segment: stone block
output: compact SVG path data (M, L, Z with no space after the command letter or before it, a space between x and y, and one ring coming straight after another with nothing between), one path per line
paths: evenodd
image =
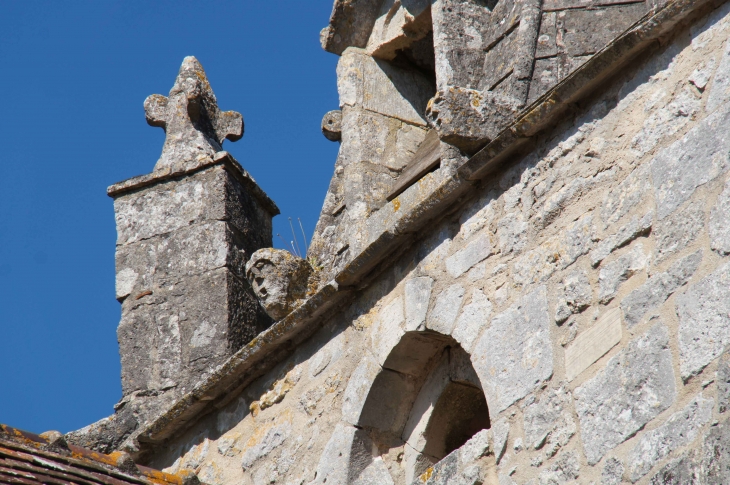
M578 454L574 451L568 451L561 454L557 459L541 472L538 478L540 485L561 485L575 482L580 477L580 464Z
M639 323L648 312L654 310L665 301L679 288L687 283L699 266L702 260L702 249L682 258L669 267L666 272L655 274L640 287L633 291L623 299L620 305L629 328Z
M392 59L397 56L397 51L409 48L411 44L429 34L432 29L432 25L430 13L430 2L426 0L413 0L397 4L395 0L386 0L381 5L379 15L370 34L366 48L369 53L375 57L388 60Z
M527 235L528 223L523 218L522 214L518 213L509 213L499 219L497 233L499 243L499 247L502 254L506 254L512 252L517 252L523 249L527 242Z
M730 409L730 353L726 350L724 351L720 359L716 375L717 397L717 406L719 414L723 414Z
M227 221L241 233L245 244L244 249L249 255L259 248L271 246L271 215L266 212L251 194L221 166L215 166L184 178L166 181L139 191L129 192L115 198L114 203L117 232L117 245L122 245L168 233L202 222Z
M730 342L730 273L730 264L725 264L697 283L693 285L682 295L678 295L676 304L679 321L679 329L678 333L679 345L680 369L682 378L686 380L702 371L709 363L719 356Z
M700 483L707 484L713 484L730 483L730 422L724 421L718 425L711 427L709 431L704 435L703 440L701 453L702 455L700 473Z
M730 169L730 137L726 136L725 128L730 122L730 102L703 120L679 140L661 151L651 163L651 171L657 209L657 220L664 219L692 196L696 188L712 180ZM692 171L686 168L692 166Z
M605 463L601 475L601 485L621 485L625 468L621 461L615 458L608 458Z
M592 243L595 237L595 230L591 213L587 214L569 225L557 235L552 237L536 248L520 256L514 264L514 279L517 284L524 285L545 281L557 270L566 268L591 249Z
M712 112L729 100L730 88L730 41L726 41L719 64L714 74L714 78L710 87L709 93L707 98L706 107L707 112Z
M503 417L493 422L491 430L494 442L494 453L497 463L499 463L504 455L509 436L510 424L508 420Z
M383 365L393 349L400 341L405 332L403 324L405 320L404 313L403 297L396 297L394 300L381 309L372 328L371 333L372 351L380 365Z
M387 62L370 57L363 49L349 48L341 55L337 68L338 89L341 109L345 106L357 107L412 124L426 126L424 115L428 101L433 95L436 89L427 77L415 70L408 70L393 66ZM343 136L346 129L343 125Z
M548 389L539 400L527 405L524 410L524 428L526 445L535 449L545 449L546 457L553 457L559 450L566 445L577 430L576 424L573 415L572 399L564 388L558 389Z
M492 311L492 304L481 290L475 289L472 293L470 303L464 306L457 320L451 335L462 347L465 351L470 352L476 343L479 335L488 322Z
M676 212L662 220L657 222L653 230L655 238L656 252L656 262L657 264L663 261L669 256L679 251L687 246L703 231L705 224L705 215L701 202L689 206L680 212Z
M550 318L548 312L546 288L542 286L523 297L508 309L493 318L490 325L482 334L472 355L472 360L485 392L490 408L490 415L494 416L531 392L543 381L551 377L553 370L553 354L550 336Z
M635 482L648 473L656 464L678 448L685 446L694 441L696 437L700 435L701 428L711 420L714 402L699 395L692 400L685 408L672 415L663 425L643 435L631 451L627 459L630 479Z
M343 423L338 423L323 450L316 468L316 475L310 485L316 485L342 483L351 483L372 461L372 442L368 437L365 431Z
M556 314L556 321L560 323L564 321L572 314L581 312L591 304L593 292L585 272L581 270L577 270L565 276L561 283L560 299L558 300Z
M387 467L382 458L377 457L359 474L354 482L354 485L395 485L389 472Z
M645 3L639 3L608 8L584 9L569 10L558 13L559 18L562 22L564 31L563 40L567 53L572 57L595 53L599 51L619 35L626 31L631 25L645 14L647 10Z
M534 102L535 100L557 84L561 79L561 75L559 63L557 57L549 57L551 58L536 59L535 63L533 79L530 85L528 101L530 103Z
M621 313L618 308L612 308L607 311L595 324L578 335L571 345L565 349L565 363L566 377L570 382L619 343L622 336Z
M599 274L599 289L598 293L599 301L604 304L612 300L615 296L621 284L626 281L638 272L646 269L647 258L644 252L643 245L639 243L630 250L602 268Z
M464 288L458 284L454 284L442 291L436 298L433 308L429 313L426 320L426 328L440 333L446 335L450 335L460 310L465 293Z
M432 289L434 281L429 277L416 277L406 281L404 286L405 300L405 327L406 331L420 330L425 328L426 315L428 311Z
M482 67L484 63L484 49L488 42L486 29L493 22L490 10L478 2L474 1L444 0L437 0L432 2L431 11L433 26L437 87L442 88L448 85L460 86L468 88L476 88L482 74Z
M556 43L557 33L557 27L556 23L557 19L557 13L553 12L543 12L538 39L536 53L535 55L537 59L543 60L543 58L553 57L558 54L558 48Z
M632 140L631 145L637 156L641 157L653 149L664 139L680 131L686 124L690 122L695 114L700 110L701 98L693 88L685 87L668 103L663 106L656 100L660 107L656 108L645 120L642 128Z
M470 269L476 264L482 261L494 253L493 247L488 233L482 232L464 247L447 258L445 262L447 271L452 278L456 278Z
M640 218L635 216L625 225L620 228L617 232L606 237L596 247L590 254L592 266L596 266L607 257L615 250L627 244L638 237L649 233L652 227L653 221L653 212L649 212L644 216Z
M428 120L438 130L440 139L454 146L467 153L474 153L496 137L503 130L513 122L521 105L513 99L497 93L466 88L458 86L447 86L439 90L429 103L426 113Z
M597 463L609 451L630 437L663 411L671 406L676 395L676 389L668 329L659 322L644 335L631 341L625 349L609 360L605 369L574 391L575 405L579 420L586 459L590 465Z
M242 457L241 466L244 471L248 470L259 460L266 457L272 452L284 443L291 433L292 426L290 421L286 421L272 426L267 429L263 428L258 436L260 436L260 440L250 440Z
M608 192L603 202L601 210L601 217L605 225L610 225L616 222L644 199L644 195L651 189L650 174L650 166L647 164L642 164L631 172L629 175L612 190Z
M708 229L712 249L722 255L730 254L730 180L727 180L724 189L723 189L710 213Z
M700 465L694 452L689 452L684 454L679 458L670 461L657 472L651 479L649 485L700 485ZM709 483L721 483L719 482L706 482Z

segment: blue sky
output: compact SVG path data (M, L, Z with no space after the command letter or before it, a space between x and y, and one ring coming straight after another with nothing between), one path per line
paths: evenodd
M312 234L332 172L338 147L320 134L320 120L326 111L337 108L335 68L337 57L322 50L317 36L328 20L333 0L283 1L274 2L246 0L207 2L177 1L34 1L0 2L0 90L4 91L0 124L0 377L0 422L37 433L53 429L67 433L110 414L121 395L116 329L121 308L114 298L114 256L115 232L112 200L105 195L107 185L151 171L160 153L165 132L145 124L143 102L150 93L168 94L184 56L195 55L204 67L222 109L242 112L247 126L243 140L224 144L279 206L283 214L275 219L275 233L289 234L287 217L301 218L308 236Z

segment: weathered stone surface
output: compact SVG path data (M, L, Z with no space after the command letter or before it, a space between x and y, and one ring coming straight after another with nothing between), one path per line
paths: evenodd
M616 222L644 199L644 195L651 189L651 183L649 178L650 172L650 166L647 164L642 164L631 172L615 189L608 192L602 206L601 213L601 217L606 226Z
M546 289L542 286L525 296L506 311L495 316L490 325L483 333L472 355L474 366L484 389L490 408L490 414L494 416L528 394L543 381L549 378L553 372L553 355L550 339L550 318L548 312Z
M381 5L379 15L374 25L367 44L367 51L375 57L388 60L395 58L399 50L407 49L415 42L427 36L432 30L430 10L430 2L426 0L413 0L399 3L395 0L385 0Z
M648 281L625 297L620 304L625 320L629 327L636 325L650 311L656 308L668 299L670 295L683 285L687 283L699 266L702 259L702 249L682 258L669 267L666 272L653 275Z
M442 291L437 297L433 308L426 318L426 328L439 332L445 335L450 335L460 310L465 293L465 289L460 284L454 284Z
M572 450L561 454L556 460L540 473L538 480L539 485L561 485L569 483L573 483L580 477L580 464L578 454Z
M475 289L472 293L470 303L464 306L461 313L458 318L451 334L458 343L468 352L473 348L477 341L479 334L489 321L492 310L492 304L481 290Z
M726 412L730 409L730 353L726 350L722 355L719 362L716 375L717 397L717 404L718 412L722 414Z
M393 485L394 483L386 465L380 457L377 457L359 474L354 482L354 485Z
M407 70L395 67L386 62L374 59L361 49L349 48L342 55L337 65L338 88L341 107L348 106L357 107L417 125L426 126L424 115L428 101L433 95L435 88L427 77L414 70Z
M499 463L504 455L509 435L510 425L508 420L504 417L493 422L491 430L493 435L494 443L494 453L497 463Z
M423 330L425 327L426 316L428 311L432 289L434 281L431 277L417 277L407 280L404 286L405 300L405 319L406 331Z
M587 329L577 336L571 345L565 349L565 367L567 380L571 381L594 363L620 342L622 334L621 313L617 307L609 310L591 327Z
M438 130L440 139L468 153L474 153L494 138L513 121L520 106L514 99L491 92L486 92L454 86L448 86L437 92L435 97L429 101L426 114L431 124Z
M591 304L593 292L585 272L581 270L570 272L561 282L561 290L562 298L556 303L556 322L561 323L564 321L572 314L577 313L585 309Z
M727 41L718 66L711 86L709 92L706 104L706 109L709 113L715 110L728 100L728 96L730 88L730 41Z
M331 437L325 446L316 469L316 477L309 485L315 485L341 483L351 483L367 466L373 460L371 451L372 443L364 431L340 422L336 427Z
M675 381L667 327L657 324L644 335L632 341L627 347L608 362L605 369L574 391L575 405L580 422L582 440L587 461L592 465L601 460L605 453L630 437L673 403L676 393Z
M657 208L657 220L665 218L692 196L696 188L706 183L730 169L730 139L725 128L730 122L730 103L719 109L702 121L679 140L661 151L653 160L651 166L652 178ZM694 167L688 171L686 167Z
M577 428L573 417L571 396L562 388L549 389L541 396L540 400L529 404L524 411L524 428L526 445L535 449L544 449L546 457L553 457L559 449L565 446L576 432Z
M631 278L632 276L646 268L647 260L642 244L637 244L627 252L601 269L599 273L599 286L598 297L600 302L605 304L612 300L615 296L621 284Z
M536 248L523 254L514 262L514 279L516 283L523 285L546 281L556 270L566 268L590 250L595 233L591 214L587 214L569 225L557 235L549 239Z
M719 356L730 342L730 274L730 264L725 264L715 271L688 289L684 294L677 297L677 314L679 318L679 330L678 334L679 344L680 369L682 378L686 380L702 371L710 362Z
M689 452L679 458L671 461L663 467L654 475L649 483L651 485L700 485L700 481L699 464L696 458L696 453Z
M404 316L403 297L398 297L382 308L377 316L371 332L372 351L380 365L384 364L394 347L398 344L405 332L403 328Z
M653 466L675 450L692 442L700 434L701 428L711 420L714 402L699 395L692 400L685 408L671 416L662 426L644 434L629 454L627 461L631 481L635 482L649 472Z
M720 424L711 428L704 436L701 453L702 457L700 475L701 479L700 483L707 484L730 483L730 422L725 421Z
M296 308L307 295L314 270L307 261L293 255L289 251L270 248L265 248L255 252L246 264L246 276L254 292L266 311L275 321L284 317Z
M517 252L523 249L527 243L526 236L528 224L519 213L510 213L501 218L498 223L497 235L499 243L500 251L504 254L512 252Z
M365 47L379 13L382 2L381 0L335 0L328 25L320 33L320 42L323 49L329 52L339 55L348 47Z
M287 421L270 427L260 439L249 446L243 455L241 465L244 470L250 469L255 462L269 455L272 451L281 446L291 433L291 423Z
M656 251L656 262L659 263L663 261L672 254L679 251L685 247L697 237L702 231L705 225L705 214L701 202L692 205L681 211L673 214L660 221L658 221L654 228L653 233L655 237Z
M680 131L700 109L701 99L695 90L685 87L667 104L657 109L646 119L642 128L632 140L632 147L638 156L642 156L654 148L664 139Z
M595 53L601 49L617 36L622 33L646 12L646 7L644 3L640 3L611 8L583 9L569 10L559 13L565 31L563 41L566 47L567 53L572 57Z
M331 141L341 141L342 123L342 110L333 110L326 113L323 117L321 124L321 129L324 136Z
M715 59L711 57L707 62L704 62L693 71L688 79L690 83L691 83L701 91L703 91L707 86L715 70L716 64Z
M618 232L607 237L597 245L595 249L590 253L591 262L593 266L596 266L607 257L615 250L625 245L640 236L648 234L652 227L653 217L653 213L651 211L641 218L633 217L629 223L619 229Z
M718 198L710 214L708 229L711 243L711 248L720 254L725 255L730 253L730 180L726 182L724 189Z
M243 119L240 113L229 111L223 112L218 109L217 102L201 64L193 57L186 57L173 87L167 97L160 95L150 95L144 103L147 122L152 126L162 127L167 134L161 157L155 166L155 171L168 170L175 173L197 163L202 159L212 159L216 152L221 151L223 140L228 139L235 141L243 137Z
M604 465L601 476L601 485L620 485L622 481L625 469L621 461L615 458L609 458Z
M475 265L493 254L493 249L489 234L482 232L463 248L447 258L445 262L447 271L452 277L457 278Z

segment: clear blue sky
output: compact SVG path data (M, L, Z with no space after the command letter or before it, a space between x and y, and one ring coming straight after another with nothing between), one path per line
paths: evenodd
M164 131L146 125L142 102L150 93L168 94L184 56L195 55L203 65L222 109L242 112L246 127L243 140L224 144L279 206L283 214L275 219L275 232L290 233L286 216L301 217L309 237L314 228L334 166L338 145L326 140L319 131L323 113L337 107L335 70L337 57L322 50L317 36L328 20L333 0L277 1L242 0L209 2L176 1L34 1L0 2L0 89L3 93L0 133L0 422L34 432L74 430L110 414L121 395L116 329L121 311L114 297L114 261L115 231L112 201L105 192L108 185L152 170L163 145Z

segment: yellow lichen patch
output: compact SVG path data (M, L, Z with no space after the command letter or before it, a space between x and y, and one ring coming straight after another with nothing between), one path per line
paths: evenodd
M423 474L419 476L419 480L423 483L427 482L432 476L434 471L433 467L429 467Z
M393 206L395 211L397 211L399 210L401 205L400 201L398 197L397 196L394 200L393 198Z

